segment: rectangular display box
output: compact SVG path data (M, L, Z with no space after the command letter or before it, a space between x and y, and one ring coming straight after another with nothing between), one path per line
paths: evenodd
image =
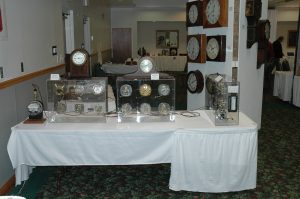
M107 102L107 77L100 77L98 78L87 79L55 80L47 80L47 110L54 112L49 119L50 122L59 123L92 123L99 122L101 123L106 122Z
M170 122L175 121L175 117L174 113L175 109L175 78L171 76L167 75L162 75L160 74L159 80L151 80L151 77L145 76L128 76L118 77L116 82L117 96L117 104L118 122L136 122L140 123L145 122Z

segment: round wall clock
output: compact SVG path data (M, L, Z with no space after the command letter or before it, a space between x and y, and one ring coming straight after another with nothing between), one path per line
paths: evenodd
M206 58L207 61L211 61L224 62L226 57L226 36L224 35L220 35L216 36L209 36L207 37L206 52L207 57Z
M202 73L198 70L194 71L190 71L187 76L187 87L189 91L189 92L194 93L201 93L203 89L204 85L204 79Z
M142 84L139 88L139 92L141 96L146 97L151 95L152 89L150 85L148 84Z
M203 2L201 1L195 1L191 2L187 2L186 7L186 23L187 27L198 26L202 26L203 24L203 13L202 15Z
M206 35L202 34L198 34L200 35L188 35L187 40L187 58L188 62L201 63L205 63L206 61L206 54L205 50L206 42Z
M203 27L205 28L222 27L227 26L228 14L228 0L204 0L203 3L204 16L203 17Z
M88 52L84 49L76 49L71 53L70 58L70 76L71 78L84 77L89 77L90 75L89 56Z

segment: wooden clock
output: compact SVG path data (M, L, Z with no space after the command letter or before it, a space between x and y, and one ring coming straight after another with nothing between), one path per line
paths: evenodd
M187 60L188 62L199 63L205 63L206 61L206 50L205 52L206 46L206 35L204 34L200 34L198 35L188 35L187 38Z
M70 73L69 77L72 78L83 78L90 77L90 65L89 56L88 52L84 49L74 49L70 56Z
M201 93L204 87L204 78L202 73L198 70L194 71L190 71L187 76L187 89L188 89L190 93Z
M224 62L226 58L226 36L224 35L218 35L216 36L207 36L206 53L206 59L207 61Z
M186 5L186 23L187 27L200 26L204 25L203 24L203 1L200 1L196 0L198 1L187 2Z
M223 27L227 26L228 20L228 0L203 0L203 27L206 28Z

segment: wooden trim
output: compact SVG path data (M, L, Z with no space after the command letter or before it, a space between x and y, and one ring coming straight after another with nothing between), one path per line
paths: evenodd
M15 186L15 175L14 175L1 187L0 188L0 196L3 195L4 195L8 194L11 189Z
M34 72L28 74L12 79L2 82L0 82L0 89L3 89L14 85L36 77L41 76L45 74L47 74L53 71L55 71L64 67L65 65L66 64L62 64L55 66L44 69Z

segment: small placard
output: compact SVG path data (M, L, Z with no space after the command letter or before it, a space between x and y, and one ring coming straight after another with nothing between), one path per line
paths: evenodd
M219 77L218 75L215 79L216 82L220 82L223 78L223 77L219 75Z
M51 80L60 80L60 75L58 74L51 74L50 79Z
M239 86L228 86L228 93L238 93L239 89Z
M151 76L151 80L159 80L159 73L152 73Z

